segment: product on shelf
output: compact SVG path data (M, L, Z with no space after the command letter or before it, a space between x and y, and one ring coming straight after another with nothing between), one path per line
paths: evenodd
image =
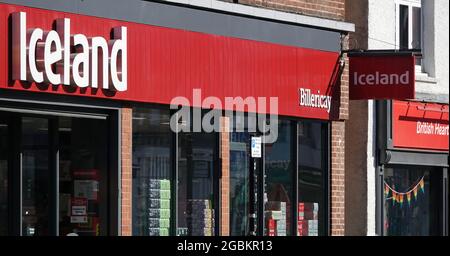
M190 232L190 235L195 236L212 236L214 233L214 209L212 209L210 200L196 199L189 199L188 202L187 212L188 216L187 221L188 219L188 228Z
M151 236L169 236L170 220L170 208L171 204L170 200L171 196L170 185L170 180L166 179L156 179L152 178L148 180L147 206L148 208L148 228L149 226L148 234Z
M283 216L282 217L282 212L280 211L266 211L266 218L276 220L281 220Z
M151 218L160 218L169 219L170 217L170 209L166 209L150 208L149 210L148 217Z
M276 221L273 219L268 219L267 227L268 231L268 236L275 236L276 234Z
M300 202L298 205L298 235L301 236L318 236L318 218L319 204L315 202L311 203L312 202Z
M266 218L269 222L273 221L275 223L270 225L275 226L274 231L275 229L275 235L278 236L286 236L287 234L287 221L286 202L280 201L270 201L266 202L265 212ZM267 230L269 237L272 233L269 227Z
M152 236L168 236L169 234L169 229L167 228L149 228L149 235Z
M170 226L170 221L169 219L159 218L149 218L149 227L152 228L169 228Z

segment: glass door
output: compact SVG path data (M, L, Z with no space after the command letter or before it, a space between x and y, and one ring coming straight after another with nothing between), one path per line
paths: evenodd
M109 174L108 169L108 144L107 121L102 119L59 117L58 122L57 136L58 140L58 157L59 161L58 184L58 233L62 236L70 235L89 236L95 236L107 234L106 215L107 217L107 182Z
M49 121L47 118L33 117L24 117L21 119L22 131L21 139L22 143L22 235L27 236L35 236L50 235L50 211L49 207L50 203L50 172L49 159L50 155L49 144Z
M0 235L44 236L53 235L68 235L89 236L106 235L115 232L117 226L108 220L114 218L118 203L117 190L117 176L110 174L116 170L116 159L110 159L110 152L118 149L113 140L109 139L116 129L109 125L110 121L107 114L78 114L60 116L52 112L45 111L41 114L22 112L15 107L11 112L0 112Z
M0 236L8 235L9 229L9 194L8 188L9 176L9 156L10 158L9 142L10 124L8 116L0 114Z

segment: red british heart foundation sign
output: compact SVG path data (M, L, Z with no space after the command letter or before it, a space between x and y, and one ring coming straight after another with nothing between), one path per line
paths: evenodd
M426 103L410 101L404 101L394 100L392 104L392 128L393 146L396 148L409 148L427 150L449 151L449 104Z
M415 57L411 54L404 54L398 55L394 54L384 55L353 55L349 54L349 91L350 100L381 99L415 99Z

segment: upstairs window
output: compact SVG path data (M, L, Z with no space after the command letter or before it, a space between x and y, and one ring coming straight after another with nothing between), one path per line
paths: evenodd
M396 15L397 19L396 32L396 45L398 49L422 49L422 20L421 5L420 1L398 1L396 8L397 12ZM416 61L416 65L421 65L421 59L417 57Z

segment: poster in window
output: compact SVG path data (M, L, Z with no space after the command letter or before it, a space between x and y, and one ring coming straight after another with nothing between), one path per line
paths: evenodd
M98 193L99 189L98 187L99 185L98 181L94 180L74 180L74 196L77 197L81 197L86 198L89 200L97 200Z

